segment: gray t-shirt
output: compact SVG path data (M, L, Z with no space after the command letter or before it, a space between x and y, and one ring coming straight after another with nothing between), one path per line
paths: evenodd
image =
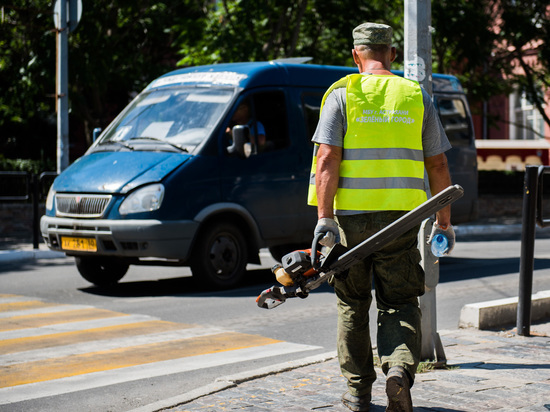
M343 147L343 141L347 128L346 105L346 87L336 89L331 92L325 101L317 128L312 139L313 143L326 144ZM438 114L428 93L423 88L422 91L424 110L422 129L422 139L424 158L434 156L443 153L451 148L449 141L441 124Z

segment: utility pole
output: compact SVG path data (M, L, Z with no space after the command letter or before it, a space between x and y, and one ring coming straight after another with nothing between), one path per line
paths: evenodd
M430 97L433 93L432 84L432 65L431 52L432 48L431 35L431 0L405 0L405 44L404 67L405 77L417 81L427 91ZM429 219L423 222L418 238L419 247L422 257L421 264L425 273L425 294L419 298L420 307L422 314L422 323L421 327L422 333L421 360L434 361L439 364L446 364L446 359L442 343L437 332L436 305L436 287L439 281L439 261L434 257L426 243L427 237L430 233L434 220ZM426 190L429 198L430 193L427 175L425 172Z
M56 46L57 50L56 73L56 97L57 103L56 107L57 115L57 173L60 173L69 166L69 129L68 125L69 121L68 114L69 105L68 90L68 38L69 32L75 30L80 20L82 11L82 4L81 0L56 0L53 14L54 22L57 32L57 41Z
M405 57L404 55L405 65L404 70L406 78L417 80L420 84L431 96L432 94L432 65L431 52L432 48L431 35L431 0L405 0Z

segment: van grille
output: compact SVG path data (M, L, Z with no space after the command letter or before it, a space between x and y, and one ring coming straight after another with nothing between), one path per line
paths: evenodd
M62 194L56 194L56 213L58 216L75 217L82 217L97 218L102 216L106 209L112 197L111 195L84 195L72 194L68 195Z

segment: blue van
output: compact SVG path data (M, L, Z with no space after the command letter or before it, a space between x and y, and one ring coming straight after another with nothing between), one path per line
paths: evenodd
M190 266L193 276L210 288L234 287L244 277L247 263L259 263L259 249L267 247L276 260L289 251L310 244L317 211L306 203L312 148L311 138L317 124L321 99L327 88L338 79L357 69L273 61L267 62L224 64L180 69L163 75L147 86L104 131L84 155L57 177L50 189L40 227L48 248L74 256L78 270L87 281L100 286L114 285L125 275L130 265L147 264ZM454 180L465 188L466 194L454 207L453 222L466 221L475 217L477 198L477 170L473 131L469 109L462 87L455 77L434 75L434 99L454 148L448 155Z

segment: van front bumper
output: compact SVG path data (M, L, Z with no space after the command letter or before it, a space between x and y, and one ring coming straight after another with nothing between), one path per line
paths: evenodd
M198 222L188 220L176 221L142 220L118 220L98 219L88 220L42 216L40 223L41 232L45 242L51 250L64 252L69 255L88 256L94 255L123 257L175 259L184 261L188 258L193 238L199 226ZM96 251L66 250L62 248L62 237L84 239L96 239Z

